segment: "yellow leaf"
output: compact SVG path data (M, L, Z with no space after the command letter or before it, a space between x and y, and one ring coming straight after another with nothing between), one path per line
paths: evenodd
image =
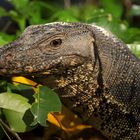
M37 83L24 77L20 76L18 77L12 77L12 80L15 85L20 84L25 84L33 86L37 85Z
M87 128L91 128L93 126L81 124L83 123L81 119L80 121L80 118L73 113L63 106L62 108L62 112L60 113L49 113L48 116L48 121L61 129L70 134L77 133L82 130Z
M37 87L42 85L38 84L35 82L31 80L21 76L17 76L19 77L12 77L13 84L16 85L20 84L24 84L32 86L32 87L36 93L37 90Z

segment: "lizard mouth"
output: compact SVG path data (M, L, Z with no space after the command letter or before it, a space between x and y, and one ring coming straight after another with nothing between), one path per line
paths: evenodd
M7 73L8 69L9 68L4 67L0 67L0 75L3 76Z
M67 56L63 56L56 58L54 59L56 60L46 61L43 66L43 63L37 64L35 64L36 67L33 66L29 64L25 66L26 65L22 65L16 62L12 63L10 63L4 66L5 65L0 65L0 75L3 76L7 77L18 76L26 76L24 77L30 76L37 77L53 75L63 75L70 69L72 69L81 65L87 61L88 59L88 58L77 55L69 55Z

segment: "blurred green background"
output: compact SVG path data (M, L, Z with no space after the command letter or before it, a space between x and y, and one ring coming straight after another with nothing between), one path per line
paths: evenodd
M108 30L112 31L115 34L131 47L136 54L140 56L139 48L140 40L140 0L1 0L0 3L0 44L1 46L13 40L28 26L34 24L42 24L50 22L59 21L74 22L78 22L93 23L103 27Z

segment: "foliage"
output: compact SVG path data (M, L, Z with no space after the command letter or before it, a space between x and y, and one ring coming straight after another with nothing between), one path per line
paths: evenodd
M126 43L129 43L140 42L140 29L135 27L131 26L129 22L126 18L122 20L123 8L121 1L113 0L108 3L107 0L100 0L101 5L100 7L95 5L89 5L81 6L73 5L69 8L63 8L62 5L58 6L57 3L50 1L46 2L42 0L20 0L22 1L16 0L9 0L9 1L14 7L14 9L7 11L1 7L0 8L0 16L8 16L13 20L11 21L17 23L18 27L15 33L15 35L9 35L2 32L0 34L0 45L2 45L11 41L17 37L25 28L27 25L36 24L41 24L49 22L59 21L76 22L80 22L93 23L101 26L111 31L115 34ZM129 13L130 17L130 18L134 15L140 15L139 10L140 12L140 7L134 5L130 11Z
M26 26L34 24L40 24L57 21L78 22L93 23L103 27L112 32L116 35L126 43L130 45L129 46L136 55L140 57L139 45L140 43L140 28L133 26L129 20L134 15L140 16L140 6L134 6L130 9L128 17L122 18L123 13L124 15L123 7L121 1L113 0L109 2L106 0L100 0L100 5L72 5L68 8L63 7L63 4L58 5L59 2L62 3L62 0L56 2L49 0L47 2L44 0L8 0L14 8L9 11L5 10L4 8L0 7L0 17L5 16L10 17L10 22L5 25L4 31L0 32L0 45L3 45L13 40L22 33ZM44 126L46 125L46 121L48 114L53 111L59 112L61 108L61 104L56 94L51 90L44 86L34 88L31 81L25 83L27 84L31 84L32 86L25 85L25 84L19 85L14 85L10 84L4 80L0 80L0 92L1 90L0 96L1 100L0 101L0 115L3 121L7 123L12 131L17 132L23 132L27 131L36 127L38 123ZM15 33L11 35L11 34L6 33L11 29L7 28L10 27L11 23L16 23L17 27L15 29ZM3 135L2 131L4 128L0 124L0 139ZM21 82L21 78L19 81Z
M61 110L61 104L59 98L58 99L57 95L55 95L56 93L44 86L40 86L42 87L39 87L38 92L38 94L34 94L34 98L37 100L32 104L31 110L32 114L36 117L35 118L34 124L37 124L38 123L42 125L42 126L46 126L46 122L47 116L50 112L60 112Z
M56 93L55 93L47 87L45 86L41 86L41 85L35 88L35 90L34 91L31 85L20 84L14 85L10 83L6 83L2 86L5 86L7 90L1 93L0 94L0 107L2 114L4 117L3 121L6 121L10 128L13 132L25 132L30 130L34 128L39 124L43 125L41 126L46 126L46 122L48 114L52 112L60 112L61 110L61 104L59 99ZM15 80L20 82L21 78L15 78L17 79ZM26 83L30 84L32 84L32 83L29 79L29 83L27 82L28 80L28 78L26 82ZM27 79L25 78L22 78L22 82L25 82L23 81ZM1 138L1 134L3 135L4 134L2 132L0 135ZM32 95L32 96L29 95L33 94Z

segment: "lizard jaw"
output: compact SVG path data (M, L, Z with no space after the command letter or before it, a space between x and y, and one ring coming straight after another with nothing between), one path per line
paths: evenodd
M27 63L27 65L23 65L17 62L9 61L3 61L3 59L0 59L0 75L3 76L9 77L10 76L30 76L28 75L35 76L46 75L63 73L66 69L76 67L83 64L85 61L85 60L87 61L88 59L82 56L72 55L73 56L69 55L71 56L62 56L58 58L57 57L57 61L53 60L49 60L44 63L42 68L42 63L41 63L36 67L33 66L35 65L31 65Z

